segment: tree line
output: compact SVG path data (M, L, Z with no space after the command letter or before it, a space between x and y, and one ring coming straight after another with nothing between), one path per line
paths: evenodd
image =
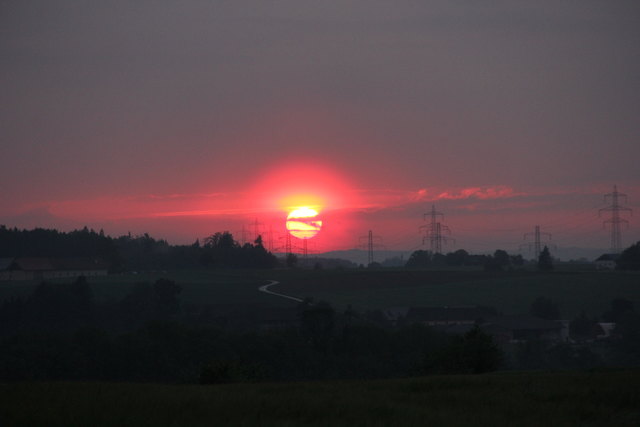
M170 245L166 240L153 238L146 233L138 236L128 234L114 238L104 234L103 230L97 231L86 228L69 232L38 228L31 230L21 230L0 225L0 258L15 257L91 257L104 259L109 262L112 272L143 270L185 269L210 268L274 268L278 263L277 258L265 249L260 236L255 242L242 245L233 239L233 235L228 232L217 232L206 238L202 246L198 240L190 245Z
M155 239L146 233L135 236L129 234L113 238L101 231L86 228L69 232L63 232L53 229L36 228L32 230L21 230L0 225L0 257L98 257L110 262L112 272L143 270L218 268L273 268L279 264L278 258L265 249L260 235L253 243L239 244L228 231L214 233L206 238L202 244L197 239L192 245L172 245L162 239ZM505 250L499 249L492 254L471 254L463 249L445 254L435 253L425 250L414 251L404 265L408 268L422 268L434 266L478 266L487 271L499 271L518 268L527 263L521 255L508 254ZM623 251L617 261L618 268L622 270L640 270L640 241ZM548 248L544 247L536 262L539 270L548 271L553 269L553 259ZM296 255L291 254L282 264L289 267L296 266Z

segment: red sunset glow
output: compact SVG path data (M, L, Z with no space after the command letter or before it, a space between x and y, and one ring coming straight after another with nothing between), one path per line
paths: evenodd
M443 213L457 245L445 248L484 252L502 248L517 252L523 235L538 225L561 245L605 249L611 238L596 213L615 183L628 196L629 207L638 210L640 183L636 159L640 156L638 61L633 36L638 34L637 8L605 5L581 8L565 4L552 8L493 5L461 7L451 2L399 4L356 2L347 7L316 2L257 2L252 8L236 4L161 2L163 6L100 7L101 2L89 2L82 8L60 8L47 1L43 10L17 2L6 10L0 49L7 59L1 70L3 108L0 224L21 228L45 227L68 231L86 226L113 235L147 233L175 244L189 244L226 229L239 241L250 242L260 233L278 249L288 234L287 217L298 207L314 208L322 217L322 229L308 242L310 252L355 248L370 229L383 239L386 249L405 252L424 247L419 229L432 204ZM633 219L621 237L626 245L640 239L640 227Z

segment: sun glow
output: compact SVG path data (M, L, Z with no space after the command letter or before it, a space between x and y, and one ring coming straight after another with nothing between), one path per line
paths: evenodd
M318 211L308 206L302 206L304 207L299 207L292 210L287 217L286 227L290 234L295 237L301 239L309 239L315 237L321 229L322 225L322 221L318 219Z

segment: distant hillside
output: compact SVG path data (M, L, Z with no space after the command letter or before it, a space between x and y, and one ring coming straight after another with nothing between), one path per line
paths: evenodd
M604 253L608 253L609 249L603 248L560 247L551 251L552 256L563 261L576 260L583 258L591 262ZM343 250L331 251L319 254L316 256L330 258L338 258L348 260L357 264L362 264L366 265L368 261L368 255L367 250L353 249ZM396 258L395 263L403 266L413 251L408 250L404 251L392 250L386 250L384 251L374 251L374 262L382 262ZM523 258L528 259L533 258L532 254L526 252L522 252ZM511 254L516 254L520 251L512 251L506 250ZM474 253L472 250L468 252ZM487 252L488 254L493 252Z
M361 264L366 265L368 262L368 251L357 249L351 249L349 250L343 250L331 251L319 254L318 255L319 257L334 258L338 258L348 260L357 264ZM382 251L374 251L374 261L381 263L387 259L398 258L402 260L402 265L406 262L412 251L396 251L384 250Z

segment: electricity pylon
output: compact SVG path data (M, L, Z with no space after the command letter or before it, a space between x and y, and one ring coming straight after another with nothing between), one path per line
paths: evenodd
M534 249L535 259L538 259L542 250L542 242L541 236L548 236L549 240L551 240L552 236L550 233L546 233L540 232L540 225L535 225L533 233L525 233L523 239L526 240L528 236L534 236L534 242L526 243L520 246L521 248L524 246L528 247L530 251L533 246ZM554 247L556 246L545 242L545 246L550 246Z
M445 218L442 213L435 210L435 205L432 205L431 211L423 215L423 219L426 221L428 216L430 216L430 222L426 225L419 227L420 229L424 230L423 243L424 245L428 239L430 245L431 253L442 253L442 243L448 243L451 239L443 235L443 232L447 234L451 234L450 228L437 221L438 217Z
M621 240L621 224L625 224L628 226L629 222L625 219L621 218L621 212L629 212L631 215L633 210L625 206L621 205L620 200L624 200L625 205L627 202L627 195L617 191L617 185L614 185L613 192L609 193L604 196L605 203L610 203L610 205L599 210L599 216L601 216L603 212L610 212L611 216L610 219L603 221L603 227L606 227L609 223L611 231L611 253L616 254L621 252L622 243Z
M269 252L273 252L274 248L273 243L273 231L272 226L269 226L268 237L268 250Z
M264 224L258 221L257 217L251 225L252 228L253 226L253 238L255 242L261 234L261 226L265 225Z
M378 236L374 236L372 230L369 230L367 236L363 236L359 238L360 243L359 245L360 249L365 247L364 240L367 239L366 247L368 254L368 264L366 265L371 265L374 261L374 248L379 249L385 248L382 244L382 238Z
M293 253L293 247L290 233L286 232L284 236L281 236L277 239L280 241L284 240L284 243L274 248L275 251L280 253L284 252L287 257Z

